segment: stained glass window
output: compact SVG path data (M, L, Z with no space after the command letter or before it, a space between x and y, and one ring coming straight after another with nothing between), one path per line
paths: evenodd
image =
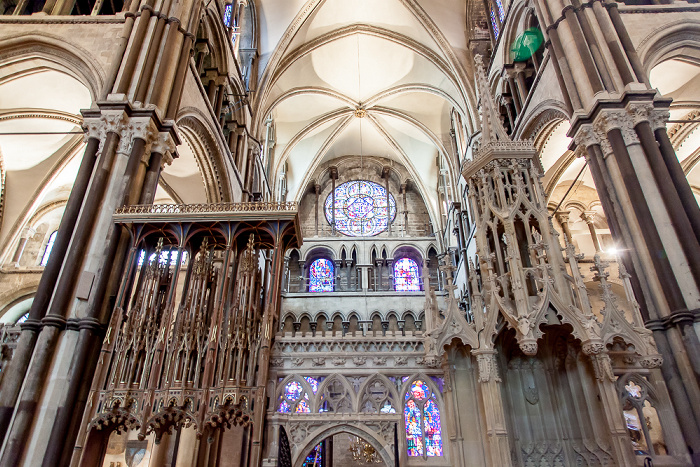
M322 458L322 448L323 442L321 442L313 448L313 449L305 459L301 467L321 467L323 459Z
M335 221L335 227L337 231L349 236L374 236L386 230L390 221L394 220L396 213L396 203L393 195L389 194L387 204L387 192L385 188L375 182L358 180L344 183L335 188L335 196L331 193L326 200L324 209L327 221L331 224ZM336 203L332 206L334 196Z
M309 292L332 292L334 285L334 269L333 264L329 259L320 258L313 261L309 269Z
M502 1L503 0L495 0L498 10L498 14L502 24L505 19L505 14L504 7Z
M412 259L405 257L395 262L394 267L394 282L396 291L420 291L420 276L417 263Z
M289 413L293 412L300 413L310 413L310 404L308 395L299 381L291 381L285 385L284 390L281 394L277 411L283 413Z
M57 231L54 231L50 236L43 254L40 265L42 266L46 266L48 262L57 234Z
M440 412L431 390L427 384L420 380L415 380L407 392L404 412L406 429L407 451L409 456L435 457L443 455L443 447L441 433Z
M304 377L304 379L308 382L312 389L312 392L315 394L318 390L319 385L319 381L317 379L310 377Z
M230 28L231 22L232 8L232 4L229 4L225 5L223 21L226 26Z
M494 33L495 38L497 39L499 35L499 27L496 19L496 15L492 5L489 9L490 11L490 17Z

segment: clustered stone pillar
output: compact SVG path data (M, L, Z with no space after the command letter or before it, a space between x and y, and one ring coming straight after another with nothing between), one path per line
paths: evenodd
M111 211L125 203L151 202L162 164L170 160L176 143L173 119L176 114L192 45L193 35L199 24L202 1L161 4L163 11L156 11L150 0L132 2L114 52L115 56L96 105L84 114L87 146L46 267L12 361L6 370L0 394L0 431L5 437L0 464L11 465L22 459L26 462L41 462L45 465L66 465L76 433L76 419L81 415L97 356L92 350L103 336L111 309L105 307L112 289L111 273L122 264L128 249L123 247L122 232L112 226ZM47 387L49 375L56 383ZM26 450L31 442L34 447L31 453Z
M548 37L547 41L570 113L574 116L569 133L586 157L612 234L622 251L621 256L647 327L653 330L655 339L664 360L662 368L684 436L696 463L700 462L700 347L697 332L688 325L691 316L697 317L700 307L700 243L698 239L700 212L666 135L665 126L669 101L658 97L656 91L650 88L646 75L617 10L617 2L592 1L589 8L582 8L578 1L538 0L536 7Z

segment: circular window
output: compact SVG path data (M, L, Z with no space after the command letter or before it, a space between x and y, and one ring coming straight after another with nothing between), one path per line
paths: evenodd
M387 192L385 188L375 182L367 181L351 181L339 185L335 190L335 206L333 206L333 194L329 195L325 203L325 213L327 221L332 225L333 219L333 212L335 212L335 226L338 231L349 236L374 236L386 230L389 222L394 220L396 213L396 203L394 197L389 193L387 207Z

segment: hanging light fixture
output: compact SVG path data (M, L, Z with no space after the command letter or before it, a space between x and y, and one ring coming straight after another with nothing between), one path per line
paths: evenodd
M350 445L349 450L353 457L353 460L361 464L370 464L381 463L382 460L377 451L373 446L357 436L350 436Z

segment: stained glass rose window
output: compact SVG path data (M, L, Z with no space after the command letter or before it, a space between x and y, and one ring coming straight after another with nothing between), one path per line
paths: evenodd
M394 220L396 213L396 203L394 198L390 193L387 198L387 192L385 188L374 182L361 180L344 183L335 188L335 198L331 193L326 200L324 208L327 221L332 224L334 219L337 231L349 236L374 236L386 230L390 221Z

